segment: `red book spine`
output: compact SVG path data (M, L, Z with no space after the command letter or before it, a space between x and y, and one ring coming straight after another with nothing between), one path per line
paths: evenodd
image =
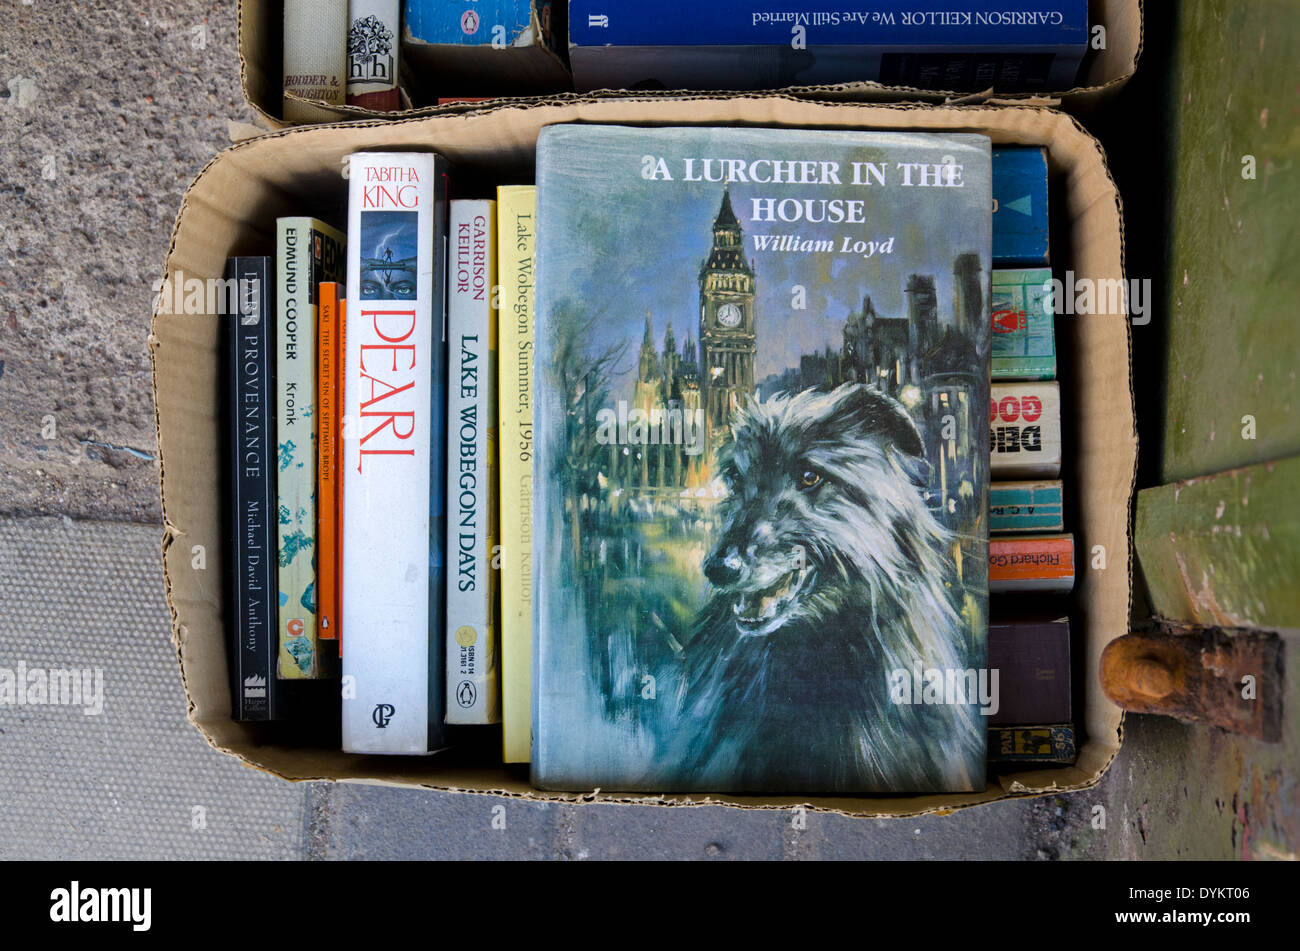
M336 556L332 569L336 595L335 601L340 621L342 616L343 513L343 484L345 473L341 462L344 425L343 414L345 405L346 357L346 299L339 298L337 310L337 359L336 363L337 397L336 409L337 419L335 448L336 476L335 486ZM341 623L336 628L335 637L340 658L343 654Z
M339 384L338 361L339 352L338 283L321 282L318 295L318 388L316 417L318 461L317 502L317 597L320 640L338 640L337 544L338 540L338 388Z

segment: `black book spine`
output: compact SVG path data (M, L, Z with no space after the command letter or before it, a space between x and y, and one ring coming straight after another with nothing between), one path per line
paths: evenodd
M446 697L445 567L447 563L445 474L446 470L447 395L448 377L447 319L449 193L450 164L440 155L434 154L433 219L433 357L430 416L435 426L430 449L431 493L430 543L433 551L441 551L443 557L431 560L429 579L429 601L430 617L438 620L430 631L428 647L428 743L430 751L442 747L446 741L445 711Z
M270 257L241 257L228 260L226 278L235 281L239 313L224 316L229 352L229 412L232 454L229 463L234 503L232 507L234 640L232 654L232 706L234 718L245 722L276 719L277 591L275 480L273 317L274 271Z

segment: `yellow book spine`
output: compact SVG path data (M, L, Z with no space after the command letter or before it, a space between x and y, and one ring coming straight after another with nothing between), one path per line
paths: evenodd
M506 763L529 762L531 741L531 662L533 415L533 337L534 253L536 188L531 186L511 186L498 188L498 276L501 286L499 319L499 458L501 510L500 529L501 642L503 757Z

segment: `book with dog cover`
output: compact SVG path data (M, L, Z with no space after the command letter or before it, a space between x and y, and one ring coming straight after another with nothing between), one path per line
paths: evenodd
M543 129L538 145L534 550L534 650L533 782L541 788L792 793L935 792L984 788L986 671L990 216L990 144L982 135L558 125Z
M342 746L349 753L416 754L438 749L444 737L444 603L446 367L445 318L447 165L438 154L412 153L355 153L350 158L345 357L343 362L341 626L347 643L343 653Z

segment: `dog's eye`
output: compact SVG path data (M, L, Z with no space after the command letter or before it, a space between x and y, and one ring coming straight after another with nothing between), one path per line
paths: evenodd
M801 489L810 489L820 484L823 480L821 475L811 470L804 470L799 479L799 485Z

